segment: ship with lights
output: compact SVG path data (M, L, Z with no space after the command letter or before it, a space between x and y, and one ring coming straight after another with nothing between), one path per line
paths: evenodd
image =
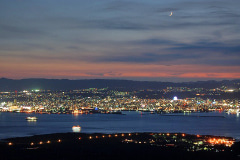
M31 121L35 121L39 118L35 117L26 117L26 120Z
M81 128L78 124L77 126L73 126L72 129L73 132L80 132L81 130Z

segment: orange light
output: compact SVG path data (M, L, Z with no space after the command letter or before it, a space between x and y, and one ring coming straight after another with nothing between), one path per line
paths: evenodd
M213 138L214 139L210 138L209 137L208 142L213 145L218 144L222 144L228 147L232 147L230 146L233 145L234 141L226 139L222 138L224 139L218 138L219 139Z
M98 136L95 137L98 138Z
M168 133L165 135L170 136L170 134Z
M39 144L43 144L42 140L41 142L40 140Z
M90 139L92 139L91 135L89 138Z
M81 140L83 138L80 137L77 139Z
M182 134L183 138L185 135L186 134Z
M131 136L130 132L128 135Z
M111 137L111 135L108 135L108 137Z
M104 138L106 136L103 135L102 137Z
M121 134L121 136L124 136L124 134Z
M9 147L10 146L14 144L11 142L8 143Z
M62 142L60 138L57 142L60 142L58 143Z
M47 142L48 144L51 143L49 140Z
M198 138L202 136L198 135L197 135Z
M32 141L30 145L34 145L34 143Z
M119 135L115 134L115 138L116 137Z

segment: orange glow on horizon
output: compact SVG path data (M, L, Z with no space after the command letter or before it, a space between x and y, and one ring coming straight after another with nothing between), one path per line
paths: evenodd
M42 63L37 63L29 62L25 63L15 62L4 62L0 60L0 73L1 77L9 78L13 79L34 78L44 78L63 79L61 78L70 79L77 79L100 78L118 78L122 79L127 78L159 78L208 78L217 79L221 78L232 79L236 79L240 78L240 66L219 66L197 65L170 65L144 64L116 63L84 63L86 62L78 63L63 62L49 63L44 64Z

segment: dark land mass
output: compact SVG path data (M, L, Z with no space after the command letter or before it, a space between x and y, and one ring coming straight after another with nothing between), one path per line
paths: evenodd
M212 81L214 80L209 81L187 82L178 83L168 82L141 81L121 80L100 79L82 80L55 79L27 79L15 80L11 79L1 78L0 81L0 91L12 91L19 90L17 91L26 90L38 89L47 90L73 90L91 88L105 88L121 90L126 91L131 91L145 89L152 89L156 90L159 89L163 89L167 87L179 87L200 88L204 88L208 89L213 88L219 88L223 86L236 88L240 88L240 80L234 80Z
M117 134L101 134L97 133L93 134L75 133L60 133L58 134L40 135L29 137L7 139L0 143L0 148L1 160L14 160L16 159L33 160L51 159L66 160L75 158L80 159L102 159L106 160L109 159L113 160L142 159L160 159L201 160L213 160L228 159L234 160L239 158L240 150L240 145L238 141L231 147L218 146L208 147L209 151L193 151L194 147L192 147L190 143L195 139L196 135L185 135L184 139L180 137L181 133L173 139L178 142L173 143L171 138L155 135L147 133L131 133L131 136L127 133ZM172 135L166 135L170 137Z

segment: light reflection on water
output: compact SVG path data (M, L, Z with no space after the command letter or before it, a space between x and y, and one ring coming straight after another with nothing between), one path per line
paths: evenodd
M19 137L40 134L59 133L72 132L72 126L77 125L81 125L81 132L88 133L105 133L128 132L182 132L192 134L230 136L240 140L240 124L239 117L236 115L216 112L202 113L184 113L168 115L155 114L151 114L147 112L123 111L124 115L106 114L85 114L81 115L61 114L36 114L14 113L0 113L0 139L11 137ZM39 119L36 121L28 121L24 119L28 116L35 116Z

